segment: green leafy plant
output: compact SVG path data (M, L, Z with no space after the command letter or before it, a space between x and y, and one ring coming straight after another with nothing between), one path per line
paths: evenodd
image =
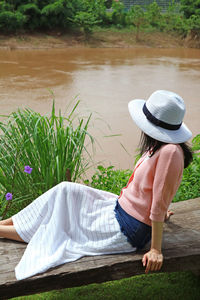
M193 15L199 16L200 14L200 4L199 0L180 0L181 6L181 10L182 10L184 14L187 19L191 17Z
M21 5L18 10L20 12L25 16L26 16L26 24L25 22L26 27L27 27L32 30L36 28L40 27L40 17L41 13L39 8L38 8L36 4L32 3L28 3L28 4Z
M41 14L42 18L41 23L44 27L51 28L66 28L68 24L67 22L67 18L73 16L74 5L74 1L64 0L59 0L55 1L48 1L48 4L44 6L41 10Z
M73 19L70 19L73 24L75 24L76 27L78 27L83 30L84 34L87 40L92 31L93 26L99 24L100 22L97 18L92 12L88 11L89 12L83 11L79 11L81 12L77 12Z
M134 24L134 25L136 28L136 41L139 41L140 39L140 33L142 28L146 25L148 21L147 22L147 17L146 13L143 8L143 7L139 5L135 5L133 6L132 6L128 14L127 18L128 22Z
M18 12L7 11L3 11L1 12L0 13L0 29L4 29L7 32L13 32L22 28L23 28L24 25L26 21L26 17L24 15L17 11Z
M146 9L145 13L148 20L148 22L151 26L155 27L159 27L161 22L162 22L162 20L161 7L156 3L158 2L154 2L146 6Z
M193 162L187 167L189 168L184 169L182 181L180 186L174 199L174 202L192 198L200 197L200 135L199 133L192 141L193 158Z
M121 28L126 25L126 15L124 3L120 1L113 1L112 4L112 23L118 27L119 28Z
M188 30L190 34L193 38L199 38L200 36L200 15L192 15L187 21L188 26Z
M115 171L114 166L104 167L102 165L98 165L96 173L92 176L91 183L89 180L85 180L84 183L98 189L109 191L117 195L119 195L121 191L121 190L127 183L128 178L131 176L132 171L130 170L116 170Z
M4 1L0 1L0 12L5 11L13 11L13 5L10 3L8 3Z
M86 0L85 1L79 0L77 4L76 8L72 17L68 17L66 21L70 22L76 27L83 31L84 35L85 35L85 39L88 39L91 33L94 26L101 23L105 15L105 5L104 0L98 0L94 1Z
M67 117L62 116L60 111L56 117L54 104L53 102L52 111L50 117L42 115L29 109L19 110L6 117L6 122L0 122L0 129L1 133L0 138L0 216L9 216L22 208L43 193L60 182L65 180L72 181L78 180L88 167L91 159L85 145L87 136L89 142L93 142L93 138L88 132L88 127L91 115L86 119L74 117L75 111L79 103L79 100ZM5 195L8 193L12 194L12 200L6 200ZM32 169L31 175L26 172L27 167Z

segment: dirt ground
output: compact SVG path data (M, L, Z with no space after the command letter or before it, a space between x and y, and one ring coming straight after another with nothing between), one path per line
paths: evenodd
M82 33L63 33L59 32L41 33L28 34L8 35L4 35L0 34L0 49L6 49L10 50L21 49L41 49L56 48L83 47L106 48L135 48L144 47L167 48L178 48L183 47L196 48L200 48L200 41L192 39L188 37L184 39L179 36L159 32L145 33L143 32L140 34L139 41L136 41L136 36L134 32L106 31L102 31L94 32L87 40Z

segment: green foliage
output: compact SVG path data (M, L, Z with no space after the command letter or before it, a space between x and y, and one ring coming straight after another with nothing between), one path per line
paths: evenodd
M41 115L29 109L19 110L6 117L6 122L0 122L0 129L1 133L0 138L0 215L4 215L8 211L7 216L19 210L43 193L60 182L67 180L76 181L84 173L88 166L91 159L85 145L85 140L87 136L92 143L93 141L87 130L91 115L84 122L83 118L75 118L76 126L73 125L75 111L79 103L79 100L75 105L68 117L63 117L59 111L59 116L55 116L55 108L53 103L51 117ZM33 170L31 174L24 173L24 167L29 164ZM13 201L6 201L5 196L8 192L13 194Z
M163 17L163 22L160 29L163 31L170 32L176 32L182 36L184 36L183 37L187 35L189 29L188 26L187 20L185 20L181 14L177 14L176 12L173 13L172 11L168 10Z
M119 195L122 188L127 184L127 180L131 175L131 170L114 170L114 166L110 166L106 168L100 165L99 165L96 172L92 177L92 179L90 183L89 180L85 180L84 183L98 189L109 191L117 195Z
M190 17L187 22L188 28L190 31L191 35L195 37L195 36L200 37L200 14L198 15L194 15L190 16Z
M72 17L73 15L73 1L65 0L59 0L55 1L52 1L54 2L47 5L42 8L41 13L43 18L42 20L42 24L44 27L53 28L57 27L64 28L67 26L67 18Z
M3 11L1 12L0 13L0 29L4 29L7 32L12 32L17 30L23 28L24 25L26 21L26 17L22 14L19 12Z
M195 153L196 151L198 156L198 151L200 151L200 134L197 135L197 136L193 138L192 143L192 149Z
M136 33L136 40L139 41L139 34L141 30L141 28L145 26L147 23L147 14L144 10L142 6L138 5L134 5L130 10L128 14L127 20L128 18L129 20L129 22L134 24L136 28L137 32Z
M76 25L76 27L82 28L86 36L87 39L88 35L89 34L93 31L92 30L93 26L99 23L100 22L95 15L91 12L88 12L85 11L81 12L77 12L73 19L70 20Z
M154 2L146 7L146 11L145 12L148 25L158 30L168 32L176 32L182 36L186 36L189 29L187 21L180 12L180 3L178 3L174 1L172 1L165 12L161 12L161 10L159 6L156 2Z
M151 5L146 6L146 18L147 18L150 25L154 27L159 27L161 22L162 22L162 18L161 9L159 5L158 6L157 2L154 2L150 4Z
M55 0L35 0L35 1L37 5L40 10L46 6L50 4L55 2ZM27 2L26 0L25 2Z
M186 18L188 19L193 15L200 16L200 1L198 0L181 0L181 9L183 12Z
M13 6L11 4L4 1L0 1L0 12L5 11L12 11L13 10Z
M93 13L98 19L103 19L105 15L106 9L105 0L94 0L96 1L86 0L89 2L90 8Z
M164 12L160 9L159 2L155 1L144 7L140 5L133 5L129 11L125 9L124 3L121 1L99 0L11 0L0 0L0 27L1 31L10 32L21 29L25 30L56 29L65 29L71 27L81 28L86 36L92 32L93 27L97 24L104 26L114 26L119 29L129 26L131 29L134 25L137 34L136 38L138 41L140 32L144 29L178 33L184 37L189 33L192 38L199 38L200 26L200 7L199 0L192 1L190 0L181 0L181 4L174 0L170 1L168 9Z
M125 7L123 3L124 2L117 1L119 2L113 1L112 4L112 23L118 27L119 28L121 28L126 25L126 16Z
M187 167L189 168L184 169L181 185L174 199L174 202L193 198L200 197L200 135L199 133L192 141L193 158L193 162Z
M200 35L200 1L181 1L181 5L180 3L173 3L169 7L165 15L164 14L165 24L165 30L167 31L171 31L176 32L184 37L188 34L191 34L192 37L199 37Z
M18 11L22 13L26 18L26 23L25 21L26 28L28 28L32 30L40 27L40 17L41 13L39 8L38 8L36 4L32 3L28 3L30 4L20 5Z
M105 3L105 5L107 9L111 8L112 4L112 0L106 0Z
M58 17L60 14L64 14L64 11L62 11L66 8L65 4L67 4L67 2L62 0L57 0L59 1L54 1L54 2L47 5L42 9L42 14L49 16L54 15Z
M88 38L89 34L91 34L93 27L98 24L102 22L102 20L105 15L105 5L104 0L98 0L94 1L87 0L83 1L80 1L78 6L74 13L73 17L68 17L67 20L73 23L77 28L81 29L84 33L86 38Z

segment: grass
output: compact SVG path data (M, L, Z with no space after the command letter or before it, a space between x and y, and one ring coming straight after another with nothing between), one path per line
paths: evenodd
M119 27L112 25L114 26L105 27L95 26L93 30L93 32L102 32L107 33L105 32L112 33L129 33L133 34L136 33L137 30L135 26L131 25L124 27ZM151 26L148 27L144 28L143 28L141 32L145 32L149 33L156 32L160 32L157 29Z
M86 286L66 289L48 292L34 295L15 298L12 299L23 300L34 300L38 299L53 300L73 300L77 299L82 300L103 300L101 299L115 300L133 299L142 300L200 300L200 277L198 277L189 272L177 273L165 273L145 275L136 276L126 279L98 284L93 284Z
M0 138L0 216L7 217L14 214L50 188L65 180L72 181L76 181L83 174L91 162L91 158L87 150L86 141L86 136L93 144L93 138L88 132L88 126L90 121L91 115L85 120L74 114L79 103L78 100L66 118L60 114L56 117L54 101L52 107L52 111L50 116L43 116L29 109L19 110L5 117L5 121L0 123L0 129L1 133ZM28 164L33 170L31 174L24 173L24 167ZM13 197L12 201L6 201L5 196L7 192L12 193Z

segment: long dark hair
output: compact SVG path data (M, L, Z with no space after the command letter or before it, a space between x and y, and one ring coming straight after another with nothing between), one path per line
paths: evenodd
M155 152L161 148L161 146L167 144L167 143L159 141L149 136L143 132L141 134L139 146L140 152L141 155L149 151L151 152L151 156L153 156ZM180 145L183 151L184 155L184 168L187 168L192 161L193 159L192 151L190 147L187 143L181 143L178 145Z

